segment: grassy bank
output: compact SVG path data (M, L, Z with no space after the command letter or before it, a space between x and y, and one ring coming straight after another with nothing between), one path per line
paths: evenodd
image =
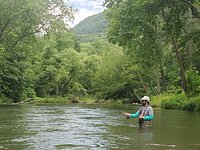
M83 97L79 98L71 96L67 96L69 97L44 97L46 98L38 97L30 98L23 100L20 101L15 104L21 104L25 103L30 104L30 103L41 104L55 103L56 105L56 103L61 104L78 103L94 103L98 102L93 98L87 97L88 98ZM15 103L14 100L12 100L2 97L0 97L0 104L8 104Z
M75 97L56 97L42 98L36 97L38 98L35 98L34 102L38 104L45 103L61 103L65 104L76 103L86 103L90 104L93 103L97 103L110 105L114 104L117 105L121 105L124 103L120 100L116 101L111 100L107 100L99 99L98 100L92 97L83 97L79 98Z
M42 98L39 97L35 98L35 103L39 104L46 103L62 103L60 104L64 103L62 104L77 103L94 103L95 101L94 99L90 98L85 98L69 97L54 97Z
M186 97L185 94L163 94L161 95L152 97L152 100L151 105L155 107L160 107L166 109L174 109L179 110L196 111L200 111L200 96L195 97L191 98Z

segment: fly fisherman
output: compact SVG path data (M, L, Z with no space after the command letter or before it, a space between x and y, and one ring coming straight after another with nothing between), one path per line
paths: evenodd
M139 117L139 125L140 127L145 126L150 126L152 123L153 118L154 118L153 109L150 105L149 102L150 104L150 98L148 96L144 96L141 100L142 106L137 112L132 114L130 113L123 113L126 117L127 119L132 118L133 118Z

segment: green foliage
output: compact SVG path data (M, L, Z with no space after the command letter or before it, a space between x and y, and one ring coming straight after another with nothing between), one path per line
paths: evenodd
M75 50L71 49L68 50L68 51L60 53L57 54L56 50L54 51L50 51L53 53L49 53L49 50L46 51L48 52L44 54L45 59L43 59L42 71L39 74L36 86L36 90L39 95L38 96L60 95L64 94L67 91L69 86L72 81L76 81L76 79L81 69L82 65L80 61L81 59L79 55ZM43 93L39 92L42 91Z
M65 44L59 46L64 48L60 49L57 45L60 41L52 35L49 35L45 40L45 45L43 55L39 56L42 58L38 72L35 84L35 89L37 96L47 97L56 95L57 96L65 96L70 95L79 96L85 96L89 93L91 93L92 78L97 66L99 61L98 56L94 53L98 53L92 45L88 43L89 47L88 52L81 47L77 52L73 47L73 42L69 40L62 39ZM74 39L69 37L66 39ZM71 34L68 34L68 36L72 36ZM94 51L93 55L91 51Z
M180 109L181 105L181 104L174 100L170 100L170 101L165 100L164 102L163 100L161 106L162 104L162 108L169 109Z
M34 56L34 50L41 54L40 49L36 49L33 47L39 47L35 42L37 41L36 32L41 36L45 33L53 32L57 32L61 31L66 30L64 23L64 21L71 19L73 14L73 10L65 4L64 4L63 0L52 1L40 0L33 1L29 0L23 0L12 2L14 1L8 0L9 1L0 0L0 15L0 55L1 53L0 60L0 91L2 95L14 102L18 102L27 98L35 96L34 86L35 76L35 72L39 67L34 68L33 62L35 62L34 58L40 55ZM58 48L62 49L59 45L64 45L60 39L57 43L58 43ZM59 9L60 13L55 14L55 10ZM66 34L61 37L66 39Z
M172 0L166 1L162 0L154 1L133 1L129 0L125 1L111 0L105 0L105 6L109 8L106 11L106 16L109 23L108 33L107 33L109 40L113 43L117 43L127 49L128 54L132 56L142 72L146 76L142 78L144 87L151 88L152 93L153 94L160 93L161 91L178 85L182 91L188 94L186 77L185 72L191 67L196 65L192 63L193 58L192 53L197 51L199 43L196 36L199 32L199 21L195 18L200 18L193 13L195 9L197 14L199 14L197 2L176 1ZM179 79L174 82L174 74L176 78L179 74ZM171 51L170 55L165 51ZM167 61L171 60L171 66ZM156 86L158 90L153 89L152 88ZM191 34L195 31L196 34ZM147 85L148 84L151 80L151 84ZM190 24L196 24L193 26Z
M28 0L22 0L13 2L12 0L8 0L8 1L1 0L0 3L2 9L0 11L1 15L0 20L2 29L0 31L0 38L4 45L6 49L10 51L17 46L18 43L22 41L29 38L34 35L34 34L42 31L44 32L48 32L50 31L59 29L60 30L65 28L64 23L65 19L70 20L73 16L73 10L68 6L63 3L63 0L53 1L52 2L44 0L38 0L34 1ZM55 14L55 13L56 8L60 10L60 14ZM50 7L52 7L53 6L52 10Z
M0 101L1 105L3 103L11 103L13 101L9 99L2 95L0 95Z
M199 72L193 69L191 69L186 72L186 76L188 84L187 83L188 87L188 95L192 97L197 96L199 95L200 91L200 76Z
M163 101L166 101L164 103L169 102L170 102L170 100L174 99L174 97L178 96L175 94L159 94L161 95L154 96L152 97L151 104L153 106L160 107L164 107L163 104Z
M191 111L195 111L196 107L196 104L197 102L193 100L189 100L191 101L185 101L182 106L183 111L184 110Z
M174 95L173 96L169 98L169 97L165 99L161 102L161 107L167 109L181 109L181 106L185 100L186 102L188 98L184 95L186 94L176 94Z
M94 33L96 34L88 34L80 35L76 35L78 40L82 43L88 43L93 42L97 40L102 40L102 39L106 40L106 37L104 33L96 33L98 34Z
M169 94L165 93L167 94L162 94L155 96L152 97L151 105L155 107L161 107L167 109L177 109L191 111L200 111L200 96L192 97L187 97L183 94Z
M4 96L14 100L14 102L16 102L20 100L23 89L23 88L25 85L26 79L24 73L23 75L24 70L24 66L22 63L22 61L20 61L11 54L12 55L6 56L11 58L7 59L6 58L2 65L1 66L1 70L2 69L0 78L1 82L1 92ZM9 59L13 58L12 59L12 60Z
M196 106L195 110L200 112L200 96L198 96L191 99L195 102Z
M191 111L200 111L200 96L196 96L196 97L191 98L183 103L182 105L182 109L184 110Z
M138 85L137 81L138 80L134 81L135 77L133 73L131 72L136 72L137 67L134 67L129 64L131 62L128 57L124 55L122 49L119 49L121 48L114 46L116 47L108 47L107 46L105 55L103 52L103 56L100 64L93 80L94 80L93 89L94 92L98 98L108 99L112 99L116 100L118 99L136 97L134 93L134 88L138 88L137 85Z
M56 103L57 104L69 104L70 103L67 97L55 97L41 98L37 97L35 98L36 100L36 104L45 104L49 103L50 104Z

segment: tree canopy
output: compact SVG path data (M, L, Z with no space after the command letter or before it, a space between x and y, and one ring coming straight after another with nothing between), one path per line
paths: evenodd
M199 1L171 0L142 1L122 0L107 0L103 3L108 9L106 14L109 22L108 37L110 41L124 47L128 53L131 53L136 60L142 71L146 76L146 80L149 80L149 86L151 86L151 81L154 85L157 81L157 88L160 93L160 86L164 89L172 87L165 84L169 80L173 77L170 75L169 71L179 76L178 84L183 92L190 95L191 89L189 80L187 79L186 72L191 71L191 69L199 72L198 65L199 61L194 62L195 57L199 52L199 23L199 5L200 5ZM169 60L172 61L172 67L166 64ZM198 79L195 84L199 85ZM176 81L172 80L172 85ZM170 85L170 82L167 83Z

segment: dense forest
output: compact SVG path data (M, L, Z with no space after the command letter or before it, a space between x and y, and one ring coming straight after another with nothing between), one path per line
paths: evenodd
M20 102L29 98L42 97L67 97L71 96L80 98L87 97L91 97L96 99L113 100L128 100L132 99L136 100L145 95L161 99L160 95L174 95L175 99L170 97L170 102L180 107L180 97L186 100L185 105L190 105L192 109L196 109L196 102L200 103L199 97L200 89L200 48L200 2L197 0L163 0L149 1L141 0L137 1L127 0L105 0L104 5L107 9L102 13L89 17L72 29L66 26L66 21L72 21L76 10L65 4L63 0L52 1L46 0L37 0L33 1L27 0L14 1L8 0L0 0L0 75L0 102ZM170 107L168 101L164 101L166 107ZM191 98L191 102L187 101Z

